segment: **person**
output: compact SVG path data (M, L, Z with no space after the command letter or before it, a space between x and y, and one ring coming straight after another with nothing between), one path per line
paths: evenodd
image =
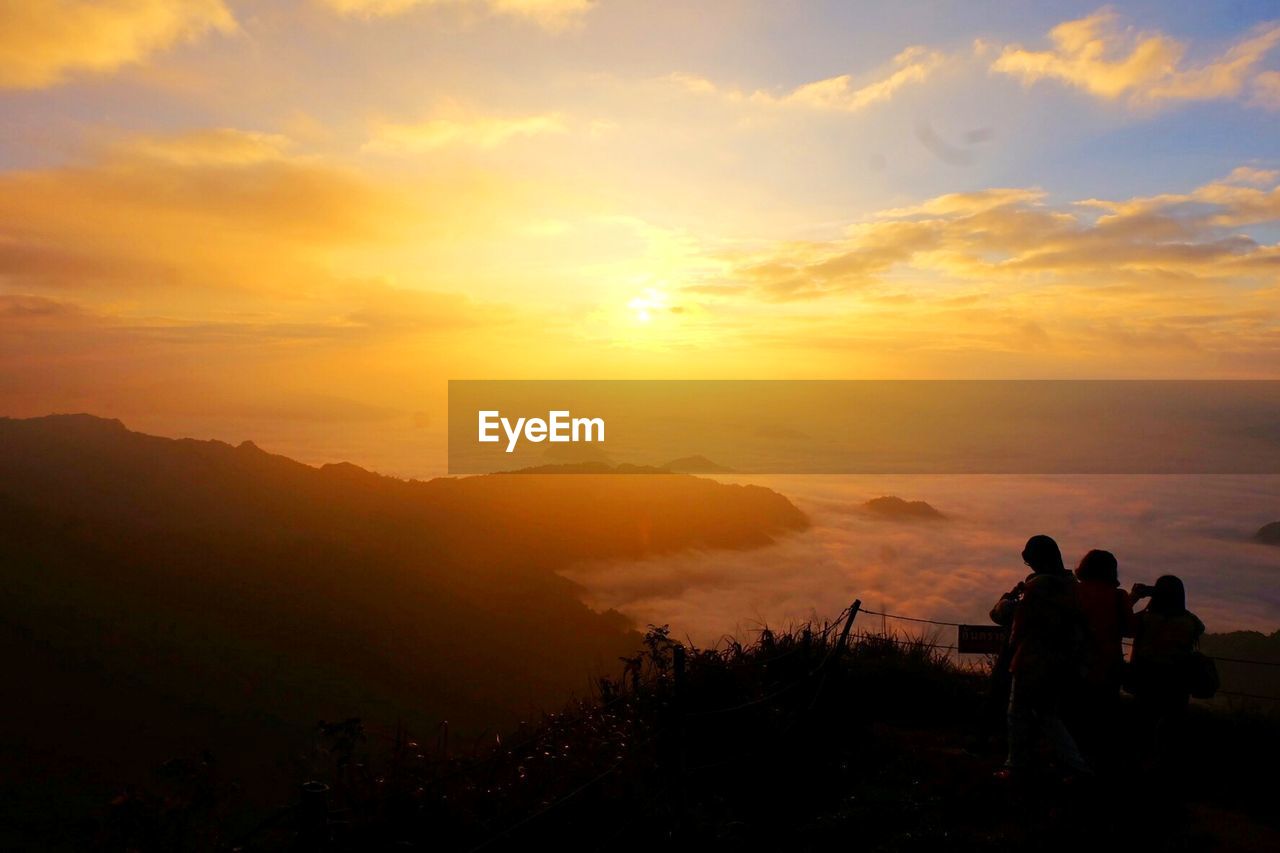
M1073 576L1066 571L1057 542L1047 535L1031 536L1022 553L1023 561L1033 572L995 604L990 614L994 623L1010 627L1010 670L1012 677L1008 710L1008 757L998 776L1005 778L1016 776L1028 768L1035 732L1039 731L1049 742L1070 778L1092 775L1061 715L1062 704L1079 674L1080 647L1083 640L1083 622Z
M1193 655L1205 630L1203 622L1186 608L1185 586L1177 576L1166 575L1157 579L1154 587L1135 583L1131 595L1134 600L1150 597L1147 607L1135 615L1133 647L1131 657L1131 685L1140 718L1147 729L1149 761L1156 764L1165 763L1172 754L1171 746L1180 736L1188 710L1190 694L1188 675Z
M1110 551L1094 549L1085 554L1075 569L1078 599L1087 630L1084 652L1084 678L1074 704L1074 719L1081 742L1094 764L1112 758L1116 751L1115 737L1124 664L1122 637L1133 636L1134 620L1130 595L1119 587L1118 561Z

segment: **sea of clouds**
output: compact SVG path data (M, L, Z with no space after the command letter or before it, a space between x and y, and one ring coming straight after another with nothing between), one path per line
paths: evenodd
M793 476L738 478L781 491L810 516L812 528L757 550L690 552L639 561L582 564L564 573L584 587L587 602L597 608L616 608L640 624L670 624L675 634L708 645L727 634L747 639L764 624L777 627L836 614L857 597L870 609L952 621L983 623L993 600L1027 574L1019 555L1026 538L1041 532L1057 538L1070 568L1089 548L1106 548L1118 556L1123 586L1173 573L1187 582L1188 604L1214 632L1248 628L1270 632L1280 627L1280 548L1250 541L1258 527L1280 519L1280 475L1076 476L913 475L909 476ZM863 502L884 495L926 501L948 517L943 521L905 521L867 513ZM890 622L886 626L918 635L922 626ZM934 629L940 642L954 642L954 629ZM862 617L866 627L881 628L880 618Z

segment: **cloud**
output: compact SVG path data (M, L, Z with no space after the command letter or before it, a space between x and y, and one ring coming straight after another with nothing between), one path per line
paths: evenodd
M31 322L39 322L80 317L82 313L78 306L62 301L26 294L0 294L0 321Z
M1117 554L1125 586L1169 571L1186 580L1193 608L1216 632L1240 628L1274 630L1280 607L1271 591L1275 558L1247 541L1249 534L1264 522L1280 487L1276 478L1211 476L1149 477L796 476L750 479L788 495L814 522L810 530L754 551L686 553L631 562L591 563L564 573L585 587L591 606L618 609L641 623L670 624L674 633L710 645L727 633L749 640L764 622L776 628L818 617L832 618L857 597L866 609L982 625L993 602L1027 573L1018 556L1028 535L1045 531L1056 538L1072 566L1088 548L1107 548ZM879 494L926 500L953 519L927 532L847 510ZM955 629L886 621L888 629L913 635L935 632L940 644L955 643ZM854 626L877 632L883 625L878 617L860 616Z
M823 111L856 112L874 104L888 101L903 88L923 82L945 62L944 54L919 46L911 46L896 55L887 70L865 82L857 83L852 75L846 74L807 83L780 94L762 89L751 92L722 87L706 78L683 73L671 74L668 79L692 94L717 96L731 102L753 104L771 107L790 107Z
M214 165L228 166L245 165L282 159L294 143L284 135L227 128L193 130L166 136L139 135L116 142L116 152L125 156L183 166Z
M4 4L4 25L0 29L0 88L41 88L57 84L78 72L106 73L126 65L142 62L154 54L181 43L193 41L212 31L228 33L236 29L235 19L222 0L108 0L94 3L87 0L15 0Z
M548 30L561 30L579 23L581 19L594 5L594 0L322 0L327 6L342 14L369 17L382 17L399 15L420 7L481 5L494 14L527 19Z
M1233 183L1250 185L1263 187L1272 186L1280 182L1280 170L1261 169L1248 166L1241 166L1234 169L1222 182L1229 184Z
M914 206L886 210L849 227L842 238L825 241L789 242L740 258L732 280L750 284L766 299L785 300L826 296L869 288L892 274L1025 285L1077 280L1080 274L1091 271L1104 281L1121 282L1140 278L1265 283L1265 270L1275 268L1279 247L1262 244L1239 228L1280 221L1280 187L1276 173L1242 166L1226 178L1183 193L1114 201L1093 199L1056 207L1047 203L1043 192L1033 188L1000 188L939 196Z
M463 294L442 293L395 287L384 284L370 283L360 289L360 303L344 317L346 322L365 332L384 334L389 333L420 334L430 332L469 330L498 323L510 322L515 314L505 306L480 304Z
M412 124L382 123L375 127L373 137L363 146L366 151L381 153L420 153L453 146L490 150L518 138L565 133L568 128L559 114L536 114L513 117L479 116L451 118L435 118Z
M1124 100L1135 107L1173 102L1239 98L1251 83L1255 88L1254 100L1268 100L1271 85L1267 76L1258 73L1258 65L1280 41L1280 23L1261 23L1212 61L1197 65L1184 63L1187 45L1159 32L1142 33L1118 27L1116 14L1106 7L1086 17L1058 24L1050 32L1051 50L1029 50L1017 45L1005 46L990 68L1017 78L1028 85L1044 80L1056 80L1107 100Z
M179 285L250 290L268 283L279 289L324 267L324 258L338 248L376 241L400 231L409 203L402 193L321 161L288 153L290 142L279 135L223 129L156 136L132 136L107 145L91 162L57 168L0 173L0 277L13 288L84 288L101 285L132 290L168 288Z

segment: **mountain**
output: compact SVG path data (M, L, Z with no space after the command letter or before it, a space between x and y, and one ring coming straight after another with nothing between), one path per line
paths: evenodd
M1280 521L1276 521L1265 525L1257 531L1254 537L1256 541L1264 544L1275 545L1280 545Z
M699 473L731 473L733 469L719 464L701 455L693 455L672 460L661 466L665 470L673 472L698 474Z
M908 501L896 496L883 496L866 501L861 507L867 512L884 518L907 521L932 521L945 520L946 516L928 503L923 501Z
M1223 690L1262 696L1280 697L1280 629L1269 634L1253 631L1239 631L1204 635L1199 646L1203 652L1219 659L1216 663ZM1215 701L1222 705L1240 701L1228 695L1221 695ZM1280 711L1280 701L1269 706L1273 712Z
M685 475L622 476L610 468L573 477L508 474L417 482L382 476L347 463L313 468L245 443L168 439L131 432L122 423L85 414L0 420L0 635L7 649L6 726L0 736L0 799L0 822L40 819L39 803L72 801L71 778L82 796L98 796L169 758L210 749L230 775L245 774L250 786L273 787L292 777L286 760L305 751L317 719L363 718L430 732L449 719L454 737L472 737L582 692L595 672L613 669L638 638L622 615L592 612L556 571L578 560L634 557L689 548L744 548L768 544L775 535L805 527L805 517L783 497L767 489L721 484Z

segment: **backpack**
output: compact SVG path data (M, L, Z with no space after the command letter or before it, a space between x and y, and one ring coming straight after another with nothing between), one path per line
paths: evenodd
M1206 655L1198 651L1193 651L1188 657L1186 667L1186 683L1187 689L1191 696L1198 699L1212 699L1220 687L1220 680L1214 660Z

